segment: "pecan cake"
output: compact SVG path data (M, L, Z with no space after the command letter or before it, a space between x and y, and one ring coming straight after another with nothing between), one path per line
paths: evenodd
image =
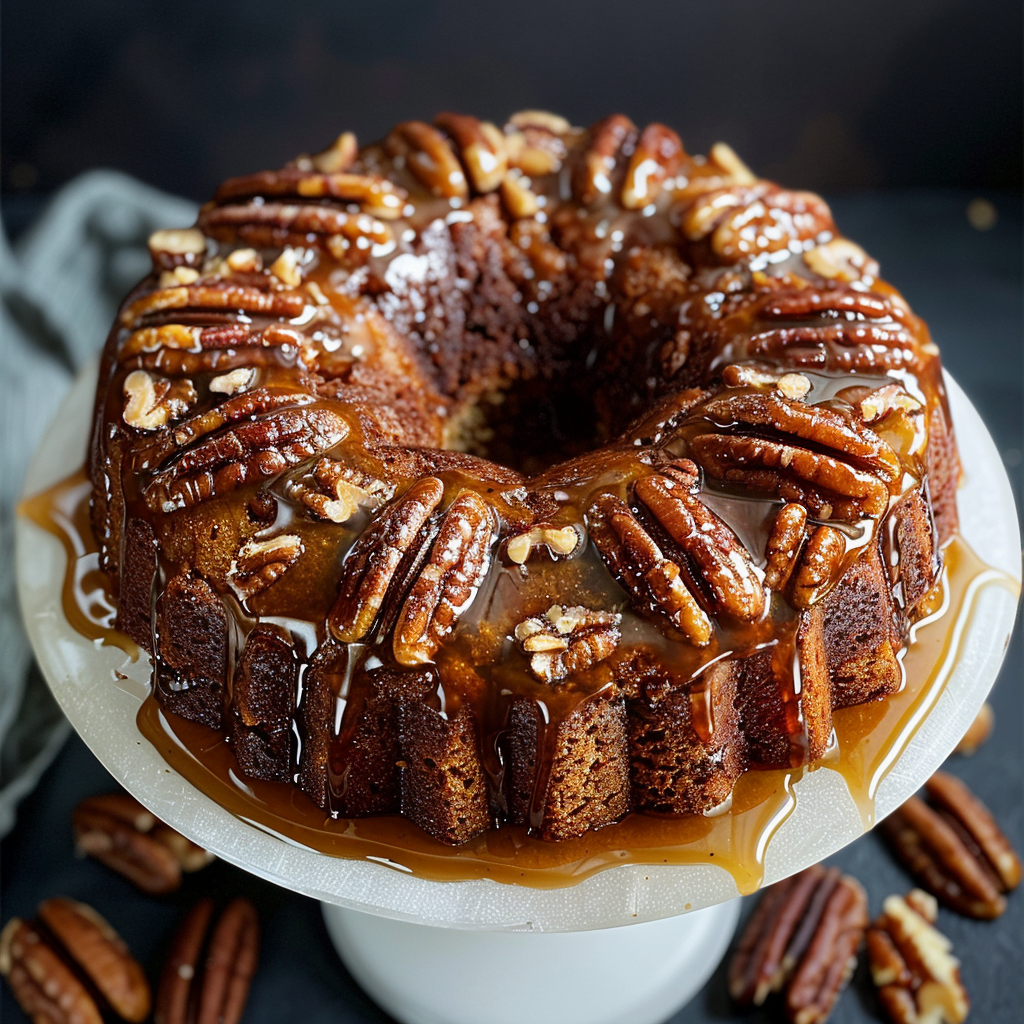
M629 814L696 815L723 804L743 771L814 763L831 746L833 710L884 697L902 687L901 654L937 583L943 543L955 532L958 465L936 350L924 326L860 247L840 235L823 200L758 179L725 144L691 157L673 130L612 115L583 130L548 112L521 111L502 128L456 113L399 124L382 143L360 148L351 134L283 169L227 180L190 230L159 231L151 240L153 271L125 301L104 351L91 449L94 528L117 596L119 626L152 655L154 695L166 711L225 734L243 775L297 787L333 817L401 814L444 843L459 844L489 829L515 824L548 841L578 836Z

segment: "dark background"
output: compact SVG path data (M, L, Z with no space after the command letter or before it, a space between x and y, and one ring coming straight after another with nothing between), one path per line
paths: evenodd
M383 134L393 122L453 107L496 120L523 106L549 107L584 125L613 110L675 126L695 153L724 138L760 173L826 193L843 230L864 245L932 327L946 365L978 406L996 440L1020 503L1022 383L1021 234L1022 11L1019 0L869 0L853 3L578 3L377 0L373 4L252 2L145 4L4 1L0 53L0 176L5 224L17 234L59 185L88 167L116 167L170 191L202 200L223 176L274 166L351 128L366 142ZM111 780L79 740L72 739L21 812L17 828L0 846L0 917L31 914L39 900L61 892L87 900L109 917L155 976L173 924L199 895L246 893L259 903L266 934L262 965L245 1018L251 1024L296 1019L371 1024L385 1020L337 963L314 902L262 883L223 864L190 879L181 894L158 900L142 896L94 863L71 858L70 811L80 797L112 788ZM942 910L938 926L953 940L974 1005L971 1019L996 1024L1019 1020L1024 998L1024 896L1021 891L998 922L972 922ZM1024 847L1024 703L1019 630L993 695L996 735L973 759L948 764L987 802L1019 849ZM867 886L874 914L886 895L911 885L877 837L869 834L833 858ZM731 1013L721 972L673 1024L783 1019L777 1011L741 1018ZM832 1018L833 1024L879 1020L863 964ZM967 204L982 195L992 204L978 231L966 217ZM0 987L0 1021L22 1020L5 986Z
M1022 183L1021 6L1019 0L862 0L855 2L732 0L727 3L668 0L503 0L377 0L355 3L338 0L232 0L152 4L122 0L4 0L2 32L2 184L5 200L20 193L47 193L80 171L101 165L122 169L164 189L203 200L223 177L279 164L350 129L365 143L383 135L394 122L454 108L498 121L524 106L554 109L583 126L616 110L640 123L659 119L679 130L690 152L701 152L725 138L757 172L787 184L830 192L847 188L915 186L1015 189Z

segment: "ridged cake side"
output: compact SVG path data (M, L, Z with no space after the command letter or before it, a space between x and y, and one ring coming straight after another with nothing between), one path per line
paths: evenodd
M298 786L324 810L342 817L400 812L445 843L460 843L492 827L518 824L551 841L575 836L631 813L699 814L725 801L742 771L814 762L832 743L831 712L897 691L910 626L930 607L944 544L955 530L958 465L936 351L924 326L860 247L839 235L823 200L757 179L725 145L691 158L673 131L614 115L583 131L546 112L522 111L501 128L458 114L398 125L382 144L359 149L350 135L284 169L226 181L192 230L159 232L151 242L155 271L127 298L104 351L91 452L94 527L118 594L119 626L154 656L154 692L167 710L227 734L245 775Z

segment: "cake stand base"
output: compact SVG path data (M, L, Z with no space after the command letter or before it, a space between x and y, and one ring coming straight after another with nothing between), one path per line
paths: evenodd
M660 1024L693 998L719 965L735 929L741 901L736 899L688 914L630 926L578 932L484 931L433 927L372 915L326 903L321 908L332 940L346 967L367 993L402 1024L521 1024L525 1021L538 1024Z

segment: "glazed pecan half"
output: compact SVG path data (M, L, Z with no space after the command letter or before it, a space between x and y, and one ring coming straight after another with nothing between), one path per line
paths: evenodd
M762 1005L771 992L784 992L788 1019L795 1024L823 1024L854 970L857 949L868 923L866 892L854 878L817 865L770 888L760 901L741 938L729 968L729 989L732 999L741 1005Z
M406 597L395 627L393 650L397 659L402 665L415 666L431 659L473 599L490 565L490 550L496 531L496 523L493 511L476 492L465 491L455 499L445 514L428 558Z
M962 781L947 773L938 772L926 783L926 791L934 807L913 796L881 823L882 832L898 857L925 888L951 909L970 917L988 919L1000 916L1005 910L1005 894L1020 885L1021 865L1017 854L988 811Z
M621 193L621 204L628 209L639 209L655 201L661 193L664 182L678 171L685 156L681 140L674 131L658 122L646 127L641 134L629 162Z
M777 389L751 392L726 390L701 405L700 412L715 428L690 438L688 452L712 478L737 483L802 505L818 518L851 521L883 515L901 478L901 468L895 452L872 430L850 421L835 410L787 398Z
M631 151L637 140L638 129L629 118L623 115L615 114L602 119L592 126L589 132L588 145L584 148L574 171L572 182L575 196L583 205L588 205L602 198L610 198L613 186L612 178L623 151Z
M400 498L380 513L355 544L345 560L337 599L329 617L330 630L339 640L349 643L362 639L371 629L384 603L389 587L404 562L407 566L417 555L421 546L423 530L443 497L444 489L442 482L435 477L426 477L416 483Z
M590 536L610 571L633 597L641 610L666 619L698 647L708 645L712 635L711 621L682 575L678 563L668 559L625 502L613 495L599 496L588 512Z

